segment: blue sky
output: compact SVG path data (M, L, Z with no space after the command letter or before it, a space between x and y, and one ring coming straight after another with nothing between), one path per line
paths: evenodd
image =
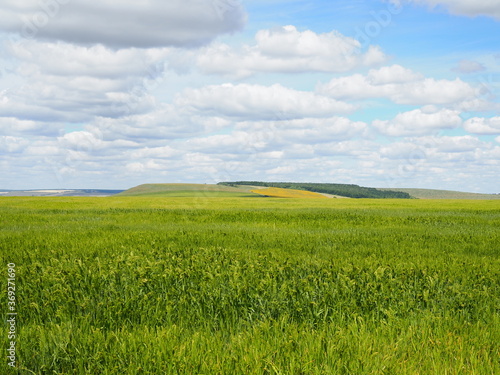
M210 183L232 180L297 181L349 183L378 187L411 187L499 193L500 147L500 3L496 0L481 1L466 0L336 1L237 0L105 1L93 4L80 0L26 0L21 7L15 0L5 0L0 8L0 189L73 188L127 188L143 183L189 182Z

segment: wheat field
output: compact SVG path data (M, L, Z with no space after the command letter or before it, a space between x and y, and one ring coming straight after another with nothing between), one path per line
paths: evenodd
M118 197L110 198L0 198L0 235L1 259L7 279L7 264L15 263L18 307L17 370L11 371L5 359L0 363L1 374L370 374L500 374L500 203L496 201L460 201L207 198L201 203L190 198L150 198ZM2 348L8 348L6 329L0 340Z

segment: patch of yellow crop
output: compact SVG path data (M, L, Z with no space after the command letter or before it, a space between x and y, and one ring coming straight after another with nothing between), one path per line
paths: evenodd
M270 197L285 198L328 198L323 195L318 193L301 190L289 189L280 188L276 188L270 187L272 188L256 189L250 192Z

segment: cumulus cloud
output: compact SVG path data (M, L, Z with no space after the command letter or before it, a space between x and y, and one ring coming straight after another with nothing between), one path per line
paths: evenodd
M470 152L475 152L481 149L486 149L490 148L489 144L481 141L476 137L468 135L464 136L450 136L436 137L434 138L435 148L437 152L449 154L464 154Z
M62 149L84 152L112 152L113 149L134 149L140 147L139 143L134 141L119 139L109 141L105 141L100 135L100 133L94 133L87 131L76 131L67 133L62 136L57 138L58 144Z
M217 114L229 117L258 120L272 120L314 117L328 117L335 114L352 112L355 108L353 105L315 94L311 92L293 90L278 84L267 86L244 84L225 84L208 86L198 89L187 89L177 96L175 100L175 106L188 107L209 114Z
M131 153L132 160L145 159L169 159L167 160L181 159L182 153L178 150L168 145L167 146L149 147L145 147L139 148Z
M405 83L417 81L422 80L424 77L420 74L412 71L399 65L393 65L370 70L366 78L371 84L376 85L396 84L401 83Z
M64 76L85 76L99 78L123 80L123 77L138 76L144 76L146 72L155 70L160 74L164 68L157 65L166 59L174 49L170 48L152 48L144 50L131 48L115 51L102 45L88 46L81 46L60 42L49 42L27 41L20 44L12 44L8 46L11 56L18 59L21 63L17 73L28 74L34 72L40 72L47 75Z
M167 46L191 47L206 44L220 34L233 32L241 29L247 20L245 12L240 2L229 0L171 0L167 1L157 0L124 0L119 2L112 0L93 2L81 0L26 0L21 3L13 0L3 0L0 12L0 29L19 34L25 39L60 40L80 45L101 44L114 48L125 48L132 47L145 48Z
M0 138L0 152L3 154L11 153L9 154L17 154L21 152L29 145L29 141L25 138L9 136L5 136L1 135Z
M465 121L463 126L466 131L470 133L476 134L493 135L500 134L500 117L484 118L475 117Z
M290 142L296 144L316 144L337 141L341 141L361 136L368 126L363 122L355 121L342 117L333 117L325 119L303 119L287 122L286 127L283 131L281 137Z
M427 162L443 162L453 160L461 157L472 158L480 160L477 153L481 151L489 152L495 148L489 143L482 141L476 137L468 135L463 136L421 136L404 138L403 140L381 147L381 156L393 159L411 159L415 164Z
M50 123L46 123L38 121L26 120L20 119L13 117L0 117L0 135L4 135L6 136L13 135L28 136L32 135L45 136L53 136L59 134L59 126ZM2 107L0 103L0 110Z
M15 71L17 75L16 85L5 91L0 93L0 116L48 122L90 122L95 116L116 117L143 112L151 109L155 101L150 91L163 82L165 67L164 59L172 54L171 48L141 50L135 49L112 50L103 46L84 47L61 42L54 43L49 42L28 41L24 43L11 45L9 49L11 56L17 59L17 67Z
M206 117L184 108L177 108L170 104L163 104L158 106L153 110L143 114L135 114L118 118L97 117L85 128L98 137L108 141L122 139L122 140L137 141L147 145L158 146L158 143L173 139L191 137L222 129L230 124L228 120L215 116Z
M457 186L461 186L465 190L473 191L472 184L465 188L463 184L465 178L477 181L476 188L483 189L486 183L496 187L495 182L498 178L498 155L500 151L500 147L472 136L423 136L407 138L381 146L379 150L373 154L373 160L379 160L378 168L387 172L387 181L385 186L391 187L398 186L430 187L426 184L432 185L434 181L439 180L442 189L457 190Z
M236 124L236 130L229 133L191 139L185 145L191 151L221 154L255 154L278 155L291 154L295 157L300 154L310 155L314 153L314 147L331 142L341 142L362 135L367 126L365 123L352 121L343 117L333 117L325 119L316 119L312 118L295 120L284 120L274 123L246 121Z
M212 135L207 137L194 138L185 143L185 147L192 152L197 152L215 154L250 155L259 152L272 150L271 143L275 143L273 138L278 134L271 135L268 133L251 132L241 131L234 131L229 134Z
M462 120L459 116L460 112L447 109L443 109L434 112L426 111L422 109L415 110L398 114L394 119L387 121L375 120L372 124L377 130L386 135L399 137L404 136L425 135L438 130L456 128L462 124Z
M317 145L335 141L339 142L356 137L362 137L367 127L366 123L359 121L353 121L344 117L334 116L327 118L307 118L301 119L283 120L270 123L261 121L244 121L236 124L236 128L248 132L248 134L254 134L248 137L249 140L253 139L258 144L266 140L273 140L273 142L282 142L295 145Z
M357 74L333 79L329 82L317 85L317 92L337 99L350 100L357 100L371 98L387 98L398 104L422 105L437 104L435 105L458 104L464 101L473 99L479 94L478 90L460 79L450 80L438 80L431 78L425 78L421 75L398 65L372 70L366 75Z
M410 139L406 139L401 141L391 143L387 145L381 146L378 151L380 158L384 159L397 160L410 160L414 163L420 161L426 157L425 152L414 140Z
M205 48L198 58L197 62L198 66L204 73L234 76L241 78L250 76L255 73L260 72L295 73L306 72L345 72L360 67L378 65L386 61L387 57L378 46L370 46L366 52L362 51L361 43L355 39L343 35L336 31L320 34L309 30L300 31L294 26L291 25L269 30L261 30L255 35L255 45L244 45L241 49L237 50L225 44L216 44Z
M67 78L34 74L31 82L12 89L5 93L0 100L0 117L12 117L24 120L59 123L68 122L74 123L91 121L95 116L117 117L129 111L128 104L133 103L135 112L140 112L147 103L143 97L137 98L133 92L126 91L121 82L110 80L87 77L75 77Z
M356 139L352 140L349 140L319 144L315 146L315 153L320 156L331 157L339 157L346 156L350 158L360 158L368 160L372 159L375 151L378 149L378 144L372 141L360 139Z

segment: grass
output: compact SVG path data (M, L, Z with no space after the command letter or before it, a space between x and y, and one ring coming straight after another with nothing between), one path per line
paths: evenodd
M385 200L196 198L115 197L102 198L0 198L0 243L2 264L16 263L19 313L18 359L21 370L10 373L5 360L0 364L0 373L43 374L466 374L500 374L500 203L496 201L445 201ZM0 338L2 347L7 348L6 334Z

